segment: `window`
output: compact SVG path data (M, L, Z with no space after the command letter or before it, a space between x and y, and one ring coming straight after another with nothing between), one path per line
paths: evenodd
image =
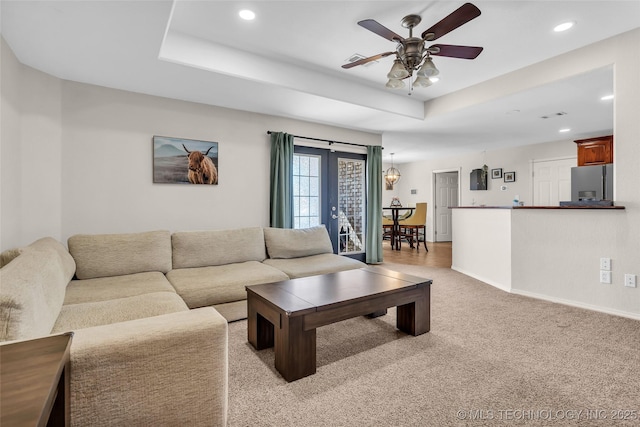
M294 210L294 229L306 228L316 226L321 224L320 211L320 156L302 154L294 154L293 165L293 188Z

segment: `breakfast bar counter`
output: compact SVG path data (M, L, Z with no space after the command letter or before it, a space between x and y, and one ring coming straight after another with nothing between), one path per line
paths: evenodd
M577 206L579 205L569 206L487 206L480 205L476 206L468 206L450 207L450 209L517 209L560 210L569 210L573 209L578 210L583 210L587 209L590 210L594 209L599 210L621 210L626 208L623 206L607 206L589 205L585 205Z
M625 206L478 206L452 207L452 269L473 277L498 288L510 292L515 291L526 280L531 280L530 269L544 269L557 258L565 258L572 265L582 262L583 257L575 248L591 247L595 250L601 244L599 236L606 233L607 226L617 217L626 215ZM603 249L594 258L603 256L614 251ZM557 288L549 292L560 292ZM570 248L562 250L565 245Z

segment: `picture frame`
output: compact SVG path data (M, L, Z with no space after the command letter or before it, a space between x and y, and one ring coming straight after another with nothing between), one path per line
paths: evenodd
M505 172L504 175L504 182L515 182L516 180L516 172Z
M159 136L153 136L153 183L170 184L201 184L218 185L218 142Z
M494 168L496 169L491 169L491 175L492 179L498 179L503 177L503 173L502 168Z

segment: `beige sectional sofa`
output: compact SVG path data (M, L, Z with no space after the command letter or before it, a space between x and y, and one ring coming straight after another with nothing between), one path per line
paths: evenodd
M53 238L43 238L24 248L5 252L0 257L6 264L0 270L0 341L24 340L68 331L74 332L71 350L71 419L74 426L123 425L225 425L227 417L228 337L227 322L246 317L246 295L245 286L362 267L363 263L333 254L326 229L288 230L254 227L241 229L183 232L154 231L142 233L102 235L76 235L68 239L68 250Z

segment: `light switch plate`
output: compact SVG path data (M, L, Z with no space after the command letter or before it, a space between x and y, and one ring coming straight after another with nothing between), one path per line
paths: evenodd
M611 272L609 271L604 270L600 270L600 283L607 284L611 284Z
M611 271L611 258L600 258L600 270Z
M635 288L637 285L637 276L634 274L625 274L624 279L624 286L626 287L630 287Z

